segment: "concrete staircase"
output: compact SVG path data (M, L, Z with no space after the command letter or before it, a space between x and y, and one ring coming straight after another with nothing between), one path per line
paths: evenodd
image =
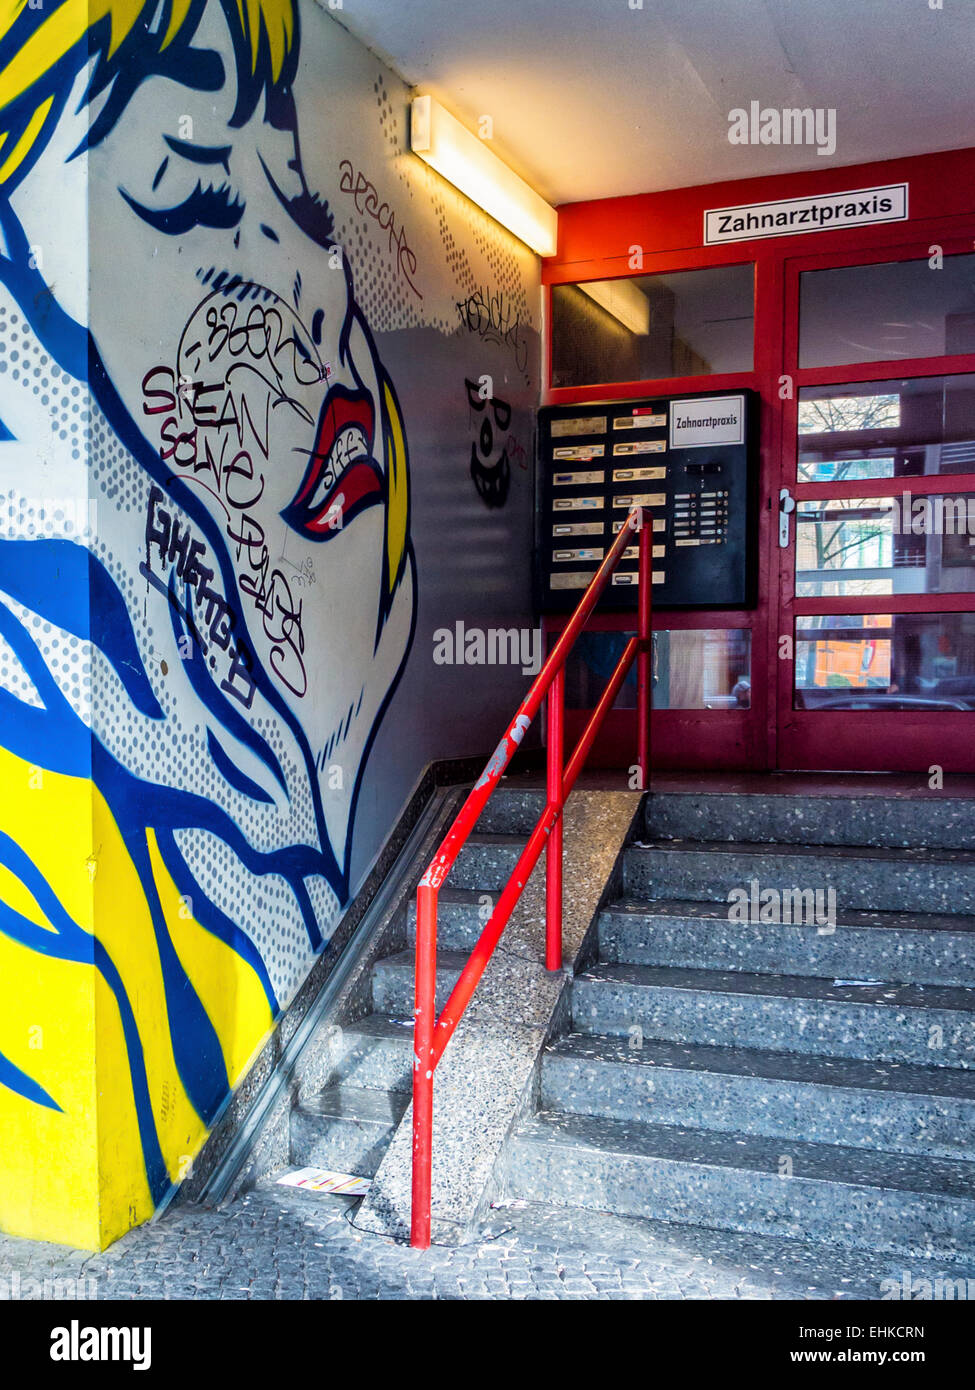
M372 1010L341 1029L336 1058L324 1086L314 1094L301 1097L290 1113L290 1165L312 1166L365 1177L373 1177L411 1100L414 988L415 896L411 895L396 950L372 964L368 1003ZM482 927L481 907L505 882L524 843L523 836L487 833L473 836L458 860L450 881L464 886L443 891L439 925L437 1002L442 1008Z
M345 1052L326 1086L316 1095L305 1098L290 1111L290 1158L293 1166L313 1166L351 1175L372 1177L410 1100L412 1031L390 1017L375 1012L344 1032Z
M567 868L566 971L552 975L544 970L544 879L533 876L480 985L476 997L438 1075L435 1158L444 1170L434 1183L435 1195L449 1210L434 1213L435 1227L446 1239L461 1238L494 1192L490 1178L515 1116L531 1108L532 1082L557 1003L570 986L570 968L639 809L640 796L630 792L579 792L567 817L565 842L576 846ZM377 952L340 1007L341 1026L324 1026L311 1050L285 1121L287 1134L276 1164L264 1166L267 1174L286 1156L291 1168L312 1166L368 1178L384 1170L356 1224L401 1235L408 1220L410 1140L405 1130L411 1094L416 922L415 883L450 821L446 821L402 886L401 905ZM542 809L542 795L501 785L457 861L440 898L437 970L437 1007L443 1007ZM382 1212L368 1209L381 1200Z
M570 1031L550 1043L542 1058L538 1112L518 1127L508 1146L504 1191L509 1198L737 1232L828 1242L856 1249L949 1259L975 1251L975 802L939 797L773 795L662 794L647 802L646 840L626 848L621 895L600 913L590 963L573 981ZM729 920L728 892L753 880L764 889L835 889L836 926Z
M643 825L625 850L606 902L581 945L569 993L538 1014L539 1057L527 1098L491 1120L501 1136L496 1197L525 1202L542 1221L565 1209L719 1232L817 1242L881 1256L973 1261L975 1254L975 801L944 797L781 795L669 792L648 798ZM373 1177L397 1140L406 1190L411 1077L415 904L410 892L382 951L368 967L351 1010L287 1116L289 1163ZM508 787L493 799L441 896L437 995L442 1007L541 806L541 792ZM835 924L729 919L728 894L754 881L764 890L835 890ZM540 940L537 904L498 957L496 986L481 988L506 1011L536 978L516 975ZM445 1182L480 1137L466 1120L453 1138L442 1107L434 1152L443 1156ZM484 1077L471 1083L473 1109Z

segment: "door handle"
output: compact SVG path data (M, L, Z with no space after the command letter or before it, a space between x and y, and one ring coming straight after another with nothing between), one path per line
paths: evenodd
M779 514L778 543L780 548L788 548L790 543L790 527L789 518L796 508L796 501L792 496L788 487L782 487L779 493Z

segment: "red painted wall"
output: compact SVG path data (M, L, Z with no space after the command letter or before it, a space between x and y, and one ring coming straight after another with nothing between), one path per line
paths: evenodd
M895 242L912 225L936 218L939 222L975 211L975 149L964 149L868 164L824 167L798 173L715 183L628 197L567 204L559 207L559 244L556 256L543 262L543 284L628 273L628 247L633 244L643 245L645 255L671 258L676 251L683 266L788 254L839 249L853 241L861 246ZM813 195L901 182L909 182L909 221L848 230L820 231L703 248L703 211L738 204ZM686 252L700 249L705 258L688 260Z
M559 210L559 244L556 256L543 262L542 285L750 262L755 264L755 346L753 371L730 375L615 383L556 389L549 388L551 316L548 312L543 405L752 387L761 397L759 607L745 612L655 612L653 628L751 627L753 708L749 712L661 711L654 716L657 767L925 767L950 730L952 746L972 750L955 770L975 771L975 715L894 716L857 713L833 720L791 711L791 667L777 658L779 632L790 631L795 613L831 610L836 600L786 600L790 581L775 542L774 507L780 482L795 489L795 402L782 404L778 388L781 375L790 374L796 384L975 371L975 356L899 361L806 371L797 370L796 293L798 258L824 257L837 264L925 256L934 242L948 255L975 250L975 148L873 163L825 168L561 206ZM899 184L908 183L908 220L850 228L818 230L705 247L704 212L711 209ZM632 716L616 710L596 746L596 760L622 767L631 762L635 736ZM973 597L941 595L886 604L895 610L969 608ZM951 480L957 489L975 488L975 477L960 475ZM643 263L637 270L629 264L632 246L642 247ZM609 615L597 622L616 629L627 624ZM889 490L890 483L878 483L863 495Z

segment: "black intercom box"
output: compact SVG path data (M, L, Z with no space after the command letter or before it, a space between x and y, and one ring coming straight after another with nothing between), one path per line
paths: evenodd
M573 610L634 505L649 507L653 528L653 604L659 608L746 608L756 602L757 461L758 396L751 390L542 408L539 413L539 538L536 568L537 606L543 613ZM598 605L604 611L630 611L637 607L638 573L636 535Z

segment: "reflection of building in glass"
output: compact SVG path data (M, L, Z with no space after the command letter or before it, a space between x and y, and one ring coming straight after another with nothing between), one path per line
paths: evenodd
M801 708L975 709L975 613L903 613L807 616L798 619L796 650L796 705Z
M800 640L797 644L797 683L800 687L825 688L871 687L889 689L891 670L890 616L867 614L849 618L809 619L801 621L816 624L834 622L841 626L835 636L818 637L813 640ZM856 635L849 629L856 625Z
M947 256L935 275L926 258L845 266L805 272L800 276L800 368L885 361L905 361L915 358L975 352L975 256L970 253Z
M654 708L748 708L750 704L750 634L746 629L745 630L662 631L655 634L654 691Z
M801 597L833 595L864 596L922 593L969 592L975 587L975 495L904 495L898 497L829 499L799 502L797 513L796 552L796 594Z
M552 291L552 386L557 387L623 381L637 381L752 370L753 358L754 269L748 264L628 277L623 281L592 282L592 296L573 284L555 285ZM644 297L649 331L640 331L624 323L602 304L611 302L612 289L626 283L628 299Z
M655 709L729 709L750 707L750 630L744 629L683 630L654 632L653 701ZM633 632L596 631L582 634L566 667L566 705L574 709L593 709ZM636 671L634 666L625 680L613 708L636 708Z
M803 482L834 482L878 478L905 478L970 472L975 466L975 439L972 434L975 417L975 374L962 374L869 383L802 388L798 403L798 481Z
M889 454L831 460L827 459L799 457L798 480L811 482L856 481L894 477L895 457Z

